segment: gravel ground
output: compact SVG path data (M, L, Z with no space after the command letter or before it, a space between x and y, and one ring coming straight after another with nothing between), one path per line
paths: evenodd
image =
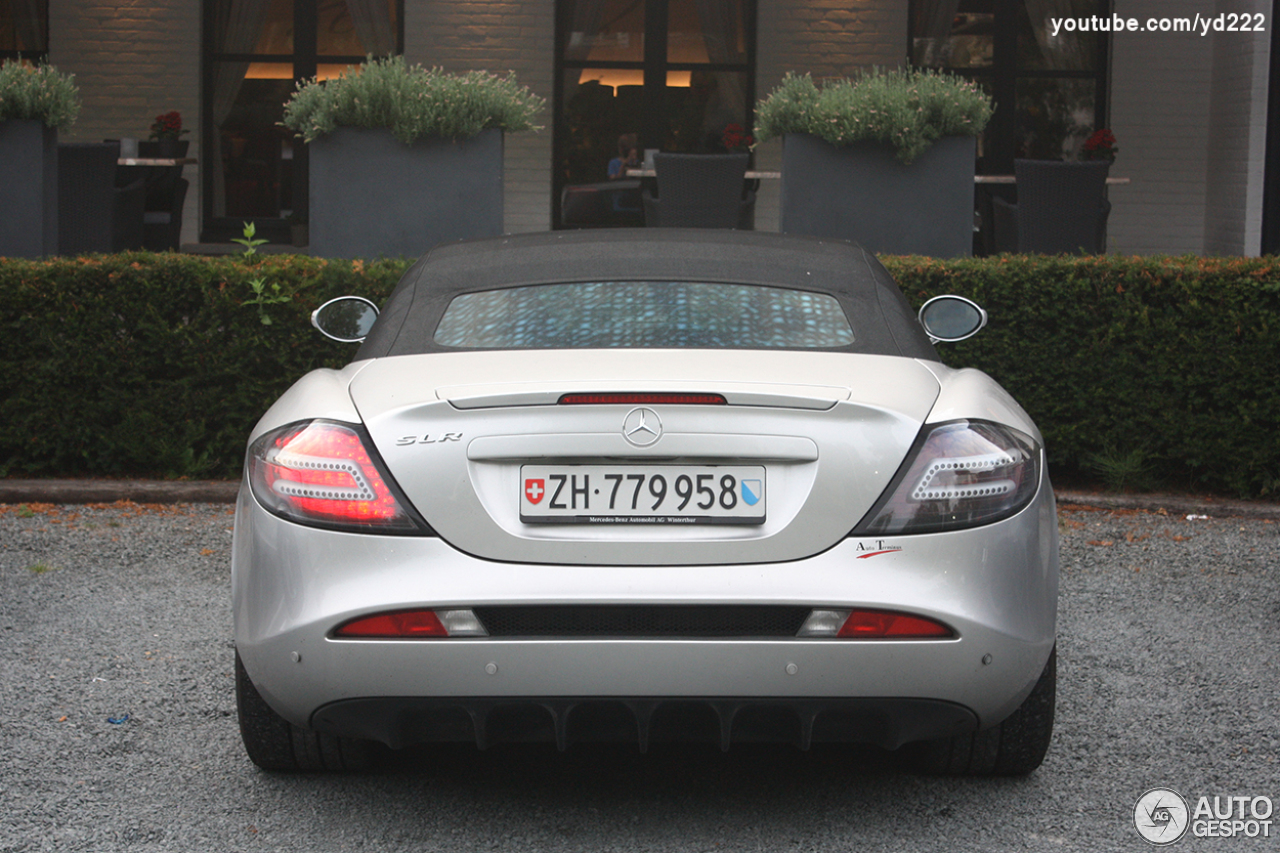
M482 754L469 747L412 751L382 773L344 776L280 776L256 771L241 751L235 719L228 582L232 517L226 505L0 506L0 851L355 851L359 850L684 851L900 850L905 851L1144 850L1131 818L1136 799L1149 788L1166 785L1189 797L1266 796L1280 805L1280 627L1280 526L1271 521L1187 518L1127 511L1064 511L1058 727L1046 765L1025 780L926 779L900 771L890 754L844 749L803 754L786 747L658 750L641 757L633 748L496 748ZM1280 851L1280 838L1196 839L1188 834L1179 849Z

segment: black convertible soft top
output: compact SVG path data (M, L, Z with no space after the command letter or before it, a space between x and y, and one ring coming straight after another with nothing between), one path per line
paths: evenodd
M779 287L830 294L840 302L854 330L854 342L830 351L891 355L938 360L937 354L898 286L877 259L855 243L761 232L700 229L605 229L516 235L441 245L430 251L405 272L357 355L356 360L434 352L458 352L458 348L440 346L433 335L450 301L459 294L529 285L575 282L628 281L722 282Z

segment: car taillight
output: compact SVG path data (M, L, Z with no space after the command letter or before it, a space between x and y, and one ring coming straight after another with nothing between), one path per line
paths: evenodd
M366 532L427 532L405 509L393 492L388 480L368 451L360 431L354 426L325 421L311 421L287 426L268 432L253 443L248 454L248 479L254 495L265 508L278 515L300 523Z
M946 639L954 637L955 633L947 626L930 618L892 611L865 609L849 610L814 610L806 620L797 636L804 637L832 637L846 639Z
M1041 449L1033 438L1009 427L985 421L965 420L926 427L904 466L871 512L853 529L852 536L937 532L976 526L1008 518L1027 506L1036 493L1040 482Z
M346 623L333 632L335 637L349 639L422 639L456 637L484 637L489 635L472 610L467 609L437 610L417 610L382 613L359 618Z

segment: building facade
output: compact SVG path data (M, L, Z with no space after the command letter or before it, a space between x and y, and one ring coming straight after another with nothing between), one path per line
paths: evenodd
M224 241L244 218L275 227L305 212L306 151L272 124L296 77L324 76L367 53L401 51L408 61L451 70L511 71L549 104L542 132L508 135L505 147L505 230L516 232L556 228L562 188L604 161L600 137L615 145L608 122L585 143L580 95L631 98L641 147L672 142L696 151L698 133L680 130L681 110L694 103L705 130L716 98L720 117L750 123L750 107L790 70L825 78L915 61L966 73L990 88L1003 112L1000 132L984 140L990 167L1007 171L1014 155L1070 152L1085 130L1105 124L1115 132L1120 152L1111 173L1131 180L1110 190L1109 252L1253 255L1275 247L1277 193L1267 190L1280 179L1273 86L1278 71L1271 44L1276 0L684 0L165 0L8 0L11 16L46 14L42 33L28 22L0 23L0 49L22 47L75 76L84 102L80 118L64 141L145 136L157 113L181 112L198 162L184 213L183 242ZM778 182L764 182L757 201L756 228L777 229ZM756 168L779 168L781 145L774 140L756 147ZM1098 21L1139 21L1139 28L1098 32ZM1046 125L1045 108L1062 113Z

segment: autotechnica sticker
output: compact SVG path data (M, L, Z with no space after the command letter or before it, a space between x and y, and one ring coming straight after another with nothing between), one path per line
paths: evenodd
M903 550L902 546L888 544L886 540L870 540L857 542L856 550L863 553L858 554L857 559L865 559L890 553L898 552Z

